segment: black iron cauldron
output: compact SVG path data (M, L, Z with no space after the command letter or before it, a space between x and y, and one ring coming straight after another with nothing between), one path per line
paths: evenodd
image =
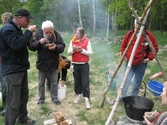
M138 96L129 96L125 97L122 99L124 106L127 117L131 118L129 119L137 120L141 121L144 120L143 116L145 112L149 112L152 111L152 110L154 106L154 105L153 101L149 100L151 99L145 98L146 92L146 86L144 82L143 82L145 86L145 90L144 97Z
M136 120L140 120L140 121L144 120L143 116L145 112L149 112L152 111L154 104L152 101L144 97L138 96L126 96L128 97L124 97L123 100L125 111L127 116L132 119Z

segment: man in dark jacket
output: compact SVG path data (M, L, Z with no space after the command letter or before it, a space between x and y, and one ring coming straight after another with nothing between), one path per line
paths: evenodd
M22 28L26 28L30 22L30 19L34 18L30 15L30 14L28 10L21 8L15 12L13 20L12 19L8 19L8 21L2 28L0 33L1 37L1 48L2 68L2 74L7 87L7 97L6 106L5 121L5 125L14 125L16 122L16 118L20 124L27 124L32 125L36 122L28 118L27 104L28 100L28 80L27 69L29 69L28 53L27 46L32 36L32 33L36 30L36 26L34 25L29 26L27 30L23 33L21 29Z
M59 53L61 53L64 51L65 45L65 44L62 38L59 33L54 30L54 27L52 22L50 21L46 21L42 23L42 29L39 30L35 35L35 40L29 45L29 49L33 51L37 51L37 57L36 66L39 71L38 76L38 83L39 81L38 88L39 94L38 103L36 103L40 106L44 103L45 99L45 80L48 79L50 80L51 84L51 88L50 90L52 102L56 104L56 105L60 105L60 103L58 99L58 69L59 57Z

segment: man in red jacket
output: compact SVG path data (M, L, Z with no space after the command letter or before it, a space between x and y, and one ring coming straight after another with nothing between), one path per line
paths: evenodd
M130 96L136 96L138 94L143 77L147 66L147 62L148 62L154 59L154 56L149 47L149 45L147 41L145 39L144 35L142 35L139 42L138 46L135 53L131 68L129 73L123 90L122 97L125 97L130 84L131 84L132 79L134 76L134 80L132 84L132 90L130 92ZM133 35L134 32L138 26L138 24L136 20L134 22L134 30L130 30L125 36L122 43L121 50L121 54L123 54L130 40ZM137 37L138 33L137 33L127 53L125 57L126 64L125 67L125 71L126 69L126 68L130 59L131 54L134 46L137 39ZM149 38L152 43L152 44L155 49L157 53L158 51L158 47L157 42L155 38L152 33L148 30L145 30L145 34L146 32Z

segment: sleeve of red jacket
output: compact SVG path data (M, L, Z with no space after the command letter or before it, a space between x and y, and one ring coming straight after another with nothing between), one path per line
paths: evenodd
M133 31L129 31L125 36L122 42L121 49L121 54L122 56L127 46L129 41L128 36L129 33Z
M147 31L149 38L152 43L152 44L155 49L156 53L158 53L158 45L156 39L150 31ZM153 51L151 51L148 56L149 59L152 60L154 59L154 54L151 52Z

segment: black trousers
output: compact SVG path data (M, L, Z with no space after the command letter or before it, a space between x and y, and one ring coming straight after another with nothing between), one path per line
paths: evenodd
M28 96L28 86L27 71L21 71L23 72L19 72L10 74L4 76L4 80L6 84L7 90L7 99L6 106L5 121L5 125L14 125L16 122L17 117L19 121L26 121L28 118L27 114L28 114L27 108Z
M83 94L83 97L87 97L90 98L90 94L89 81L89 64L87 63L83 64L73 64L74 68L74 73L73 71L74 79L74 90L76 94Z

